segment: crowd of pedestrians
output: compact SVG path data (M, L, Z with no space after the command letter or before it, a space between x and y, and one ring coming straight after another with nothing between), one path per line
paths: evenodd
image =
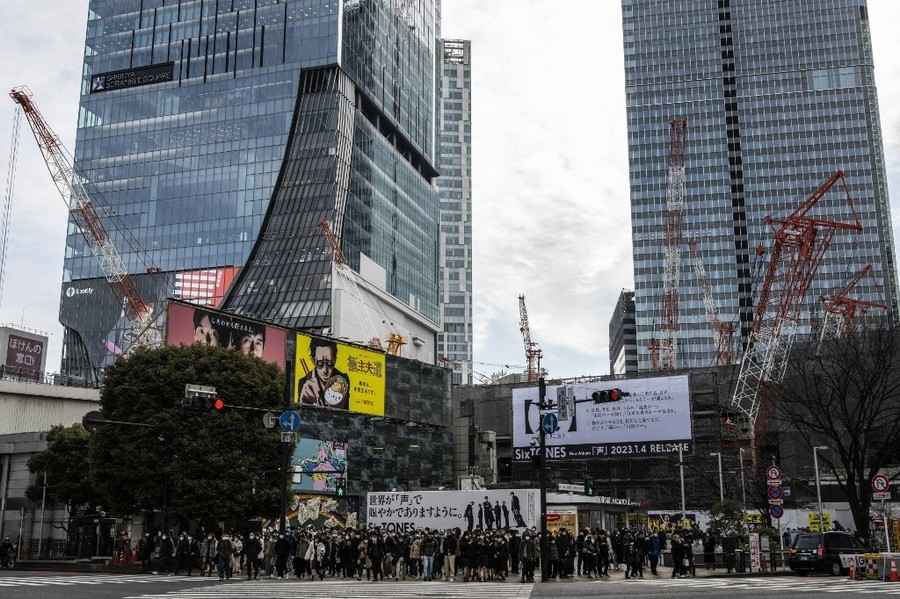
M485 582L515 580L534 583L536 571L540 571L540 535L534 528L521 530L505 528L464 531L458 528L440 531L427 529L398 532L379 529L326 529L302 528L280 533L270 528L258 533L201 533L196 539L185 532L176 535L164 533L147 534L138 542L137 553L146 571L218 577L223 580L239 577L255 580L261 577L322 580L327 577L373 581L432 580ZM583 578L609 578L610 570L624 572L625 578L644 577L646 569L656 577L663 551L671 552L672 577L695 576L695 553L722 541L712 534L689 528L670 534L637 528L625 528L613 531L586 528L575 533L562 529L550 533L548 540L549 574L552 579Z

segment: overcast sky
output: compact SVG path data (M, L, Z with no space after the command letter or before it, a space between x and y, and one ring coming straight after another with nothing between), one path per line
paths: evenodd
M545 365L554 377L608 373L608 321L620 289L632 285L627 152L620 5L619 0L443 0L443 36L472 39L473 125L475 361L484 363L522 365L524 354L518 328L517 293L526 293L533 334L544 350ZM57 318L67 212L48 177L27 126L22 132L10 244L0 322L21 322L52 334L48 370L58 371L62 331ZM48 120L71 149L74 145L79 83L88 0L1 0L0 19L5 25L0 47L3 86L29 84ZM869 0L886 161L894 210L900 194L900 38L893 29L900 20L900 4L894 0ZM12 110L11 101L0 115L0 158L5 179ZM488 374L498 368L476 363L474 370ZM895 231L900 218L894 213Z

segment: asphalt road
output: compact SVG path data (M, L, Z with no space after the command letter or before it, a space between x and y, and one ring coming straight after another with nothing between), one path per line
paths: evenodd
M97 575L44 572L16 572L0 571L0 599L363 599L575 599L597 597L620 597L632 599L693 598L725 599L746 598L786 599L827 597L900 596L900 583L852 581L828 576L748 578L716 578L672 579L667 577L626 580L615 578L611 580L567 582L527 585L516 582L505 583L381 582L377 583L335 580L321 582L268 580L250 581L239 579L221 583L215 578L154 576L150 575Z

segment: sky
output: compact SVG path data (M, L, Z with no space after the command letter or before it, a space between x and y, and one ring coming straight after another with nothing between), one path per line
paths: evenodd
M552 377L608 374L608 322L621 289L632 286L630 215L620 1L610 0L443 0L443 36L472 40L473 114L473 204L475 371L489 375L505 364L523 366L524 352L518 325L518 293L525 293L533 336L544 351L544 365ZM58 371L62 334L58 311L67 212L48 175L29 130L23 121L0 319L50 333L47 370ZM73 150L88 0L3 0L0 4L0 21L6 24L0 43L1 82L5 89L26 83L33 91L39 107L66 145ZM895 236L900 222L900 39L891 29L900 19L900 4L894 0L868 0ZM5 190L12 112L11 100L0 114L0 173Z

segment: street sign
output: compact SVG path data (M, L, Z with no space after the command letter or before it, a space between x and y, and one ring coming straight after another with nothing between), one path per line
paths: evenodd
M289 432L281 431L281 443L285 443L289 444L294 442L294 432Z
M775 519L779 519L783 517L784 513L783 507L779 505L772 505L769 509L769 513L771 517Z
M769 498L768 503L770 506L779 505L783 505L784 501L783 499L770 499Z
M886 501L891 499L891 491L884 491L882 492L873 492L872 499L877 500Z
M558 417L552 413L548 413L543 416L542 424L542 428L545 434L552 434L558 430Z
M780 486L769 486L767 492L769 500L777 500L783 498L783 492Z
M282 431L293 432L299 429L301 422L300 413L294 410L287 410L282 412L279 418L279 423Z
M562 492L569 492L582 493L584 490L584 483L576 484L558 483L558 490Z
M769 467L768 466L766 474L769 481L778 480L782 478L782 474L780 470L777 466L773 465Z
M196 385L190 384L185 384L185 396L188 397L192 395L208 395L212 396L216 395L216 388L213 386Z
M766 484L770 487L778 487L784 482L780 479L768 479Z
M832 530L832 525L831 514L828 512L823 512L822 517L824 526L820 528L819 515L815 512L810 512L808 515L808 529L812 532L822 532Z
M278 419L273 412L266 412L263 416L263 424L266 429L273 429L278 423Z
M874 492L879 493L889 492L890 486L890 482L888 478L883 474L879 473L874 476L871 481L871 486Z

